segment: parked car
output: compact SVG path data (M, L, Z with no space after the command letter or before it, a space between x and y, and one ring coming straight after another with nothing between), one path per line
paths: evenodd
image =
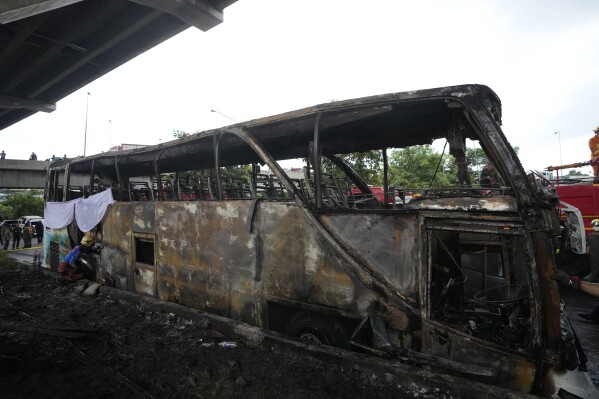
M17 223L18 227L22 229L26 226L31 225L35 227L35 223L38 222L43 222L43 217L39 216L34 216L30 215L28 216L23 216L18 219ZM36 235L36 233L34 229L33 237L37 236Z
M19 222L16 220L9 220L7 219L0 222L0 229L4 226L10 226L15 225Z
M18 219L18 225L21 229L22 228L26 225L39 221L43 221L43 217L39 216L34 216L28 215L30 216L23 216Z

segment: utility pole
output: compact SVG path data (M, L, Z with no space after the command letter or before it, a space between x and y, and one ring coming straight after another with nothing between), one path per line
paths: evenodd
M86 155L86 142L87 132L88 118L88 114L89 96L92 94L89 92L87 92L86 103L86 107L85 124L84 143L84 158Z

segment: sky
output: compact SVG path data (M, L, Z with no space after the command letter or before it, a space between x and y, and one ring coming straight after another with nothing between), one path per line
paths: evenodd
M173 139L173 130L196 132L293 110L335 100L460 84L485 84L497 93L503 104L503 130L511 145L519 147L519 157L525 170L543 170L546 166L588 161L590 155L588 141L599 122L599 0L452 0L370 0L240 0L224 10L224 22L206 32L191 28L155 47L58 102L56 112L36 114L0 132L0 148L12 159L27 159L33 150L40 160L65 154L69 157L99 153L119 144L155 144ZM578 170L590 173L590 166Z

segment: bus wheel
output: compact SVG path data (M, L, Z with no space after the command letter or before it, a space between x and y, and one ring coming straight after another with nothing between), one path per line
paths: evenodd
M303 342L311 344L317 344L335 346L343 348L347 347L347 336L342 326L336 319L309 312L296 312L288 321L285 328L285 333L289 335L299 337Z

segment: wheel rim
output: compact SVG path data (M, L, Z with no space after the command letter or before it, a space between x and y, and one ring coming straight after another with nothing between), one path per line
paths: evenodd
M311 344L314 344L329 345L329 343L327 339L319 332L315 330L310 330L312 331L306 331L300 334L300 337L303 342Z

